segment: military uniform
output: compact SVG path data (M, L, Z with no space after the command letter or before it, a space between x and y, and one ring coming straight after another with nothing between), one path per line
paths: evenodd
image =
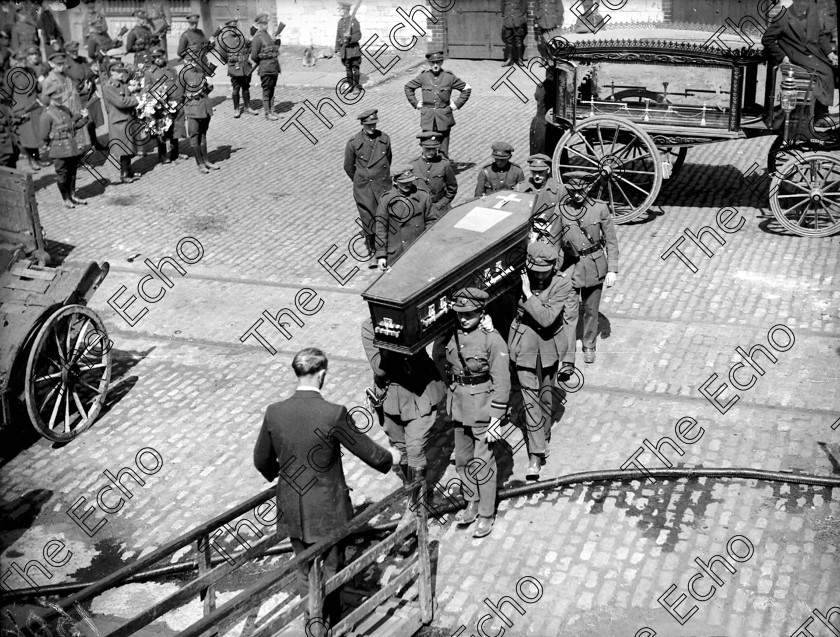
M469 506L459 521L460 526L468 525L478 516L488 521L480 524L487 530L478 529L476 536L481 537L489 533L494 515L497 485L497 468L493 451L485 436L491 423L498 423L506 413L511 386L507 345L497 331L486 332L477 325L467 332L459 325L454 332L438 339L434 346L435 361L443 364L447 386L447 410L453 421L454 430L456 471L462 486L461 491ZM451 307L457 312L470 312L482 310L488 299L487 292L473 288L468 288L454 293Z
M107 32L99 31L88 35L87 44L88 57L93 61L98 62L107 55L110 50L117 48L121 46L121 41L112 39Z
M17 131L18 125L18 121L12 110L6 102L3 97L5 85L0 85L0 99L5 101L0 101L0 166L15 169L20 152L19 141Z
M536 114L532 120L529 132L529 138L530 154L545 153L556 147L559 137L556 127L548 125L545 118L548 110L553 109L556 103L556 86L551 69L547 67L545 80L536 88L534 96L537 107Z
M528 159L529 170L533 173L540 172L546 173L545 180L540 187L534 182L533 177L529 180L518 183L514 189L518 192L536 194L532 209L532 222L541 223L549 226L557 217L556 207L566 195L566 191L564 187L547 174L550 170L551 159L547 156L542 154L533 154Z
M493 158L508 160L503 168L499 167L495 161L485 164L478 175L474 196L478 197L505 189L511 190L515 188L517 184L525 180L524 173L519 165L509 160L513 152L513 147L504 142L497 142L492 145L492 154Z
M206 137L213 111L208 95L213 90L213 86L209 83L203 70L199 67L197 62L189 61L187 66L178 77L183 77L182 83L184 88L184 110L187 121L187 130L194 153L199 172L206 174L211 170L220 169L209 160Z
M610 212L606 204L598 201L587 200L582 209L569 201L559 206L559 213L553 228L552 235L558 238L566 255L566 273L571 279L576 292L580 293L583 325L583 336L582 341L585 358L588 351L593 362L598 330L598 312L604 280L608 272L618 272L619 252L616 233ZM585 179L585 173L568 173L566 177L569 190L584 184L575 181ZM564 360L574 356L575 341L571 341L572 350Z
M129 183L137 179L131 166L131 158L138 153L137 124L131 124L138 121L135 115L135 109L139 102L137 97L131 93L127 82L120 78L111 78L102 84L103 97L108 113L109 140L108 145L110 154L120 156L121 183ZM108 71L112 73L120 71L125 72L125 66L121 61L111 65Z
M376 237L376 259L385 259L388 266L392 265L399 257L437 218L432 213L431 202L428 192L417 188L414 184L413 170L409 165L397 169L395 178L398 182L411 183L411 189L404 194L396 185L381 198L376 212L374 224Z
M39 163L40 157L38 149L41 143L40 127L39 126L42 109L38 100L39 82L45 73L45 69L39 64L33 66L27 65L11 69L7 75L7 89L11 95L13 113L20 123L17 130L20 147L25 149L30 168L34 171L38 171L41 167ZM26 79L18 74L26 73ZM9 81L12 74L16 76L13 80ZM30 46L30 51L35 49Z
M254 115L259 114L250 108L250 86L254 68L250 59L250 43L236 26L239 20L231 20L226 23L225 27L235 27L235 31L228 29L218 29L214 35L218 39L221 34L221 43L218 47L221 58L227 65L227 73L231 80L234 117L239 117L243 110ZM243 100L240 107L240 92Z
M144 77L146 89L152 93L159 102L167 104L174 101L177 105L171 126L161 135L157 137L157 150L159 160L163 163L169 163L178 159L179 151L179 139L187 137L186 126L186 106L184 96L184 88L176 71L168 66L166 62L165 52L164 48L156 48L151 51L152 63L145 73ZM162 67L157 64L157 60L162 60ZM167 153L167 141L171 145Z
M75 113L62 106L51 104L44 111L41 120L41 126L44 145L49 147L49 155L54 161L54 167L57 178L57 186L66 207L74 208L76 203L86 204L75 196L77 171L83 156L90 148L90 140L87 129L87 118Z
M458 99L454 101L455 108L459 110L466 104L471 94L471 87L450 72L442 69L436 76L431 70L427 69L405 85L405 94L408 100L415 109L419 106L415 93L418 88L422 90L421 131L437 131L442 134L441 151L448 159L451 128L455 125L455 121L451 104L452 100L452 90L458 90L460 94ZM430 62L443 61L443 52L435 52L425 55Z
M11 50L18 51L24 50L29 46L33 45L37 47L40 43L40 39L38 35L38 29L36 21L29 11L23 9L19 9L16 20L11 30Z
M278 76L281 71L279 60L279 49L280 39L270 37L266 31L261 29L256 32L251 43L251 58L257 65L257 71L261 80L263 105L266 119L275 120L279 118L273 114L274 102L274 94ZM255 22L267 25L268 19L267 14L261 14Z
M197 27L199 16L198 14L193 14L187 17L190 27L181 34L177 51L178 58L184 59L188 57L199 62L204 72L211 76L215 70L215 65L208 64L206 59L208 51L213 48L203 31Z
M451 209L451 203L457 194L458 186L456 177L450 161L438 154L429 159L422 154L411 163L416 180L417 187L426 190L430 193L433 214L438 219ZM433 133L422 133L416 137L421 139L421 148L440 148L440 137Z
M97 74L92 70L90 62L85 58L77 55L79 45L75 42L70 42L66 44L67 59L65 73L73 80L77 92L81 100L82 107L88 109L88 130L92 142L96 143L96 128L104 123L104 119L101 102L96 91Z
M569 276L554 273L541 291L532 289L532 295L526 299L523 294L519 301L517 316L511 326L508 343L511 362L515 362L517 375L521 386L525 411L527 447L530 459L527 478L538 477L541 459L545 456L552 423L553 383L559 362L565 358L568 339L568 330L573 330L577 319L577 299ZM529 244L526 266L530 271L539 272L554 271L558 250L542 241Z
M581 0L581 5L578 10L579 16L574 27L574 33L597 33L605 23L598 10L598 4L595 4L594 0Z
M372 136L361 129L357 134L350 138L345 146L344 165L345 174L353 181L353 193L368 251L372 254L376 252L375 241L376 234L374 220L379 203L383 195L389 191L392 183L390 175L392 156L390 137L377 129ZM362 113L358 118L362 124L378 122L378 111L373 108Z
M535 0L533 11L533 19L534 37L537 43L538 50L543 59L548 59L550 55L543 33L548 30L563 27L564 8L561 0ZM543 149L540 150L531 152L543 152Z
M525 0L501 0L501 9L503 18L502 33L502 40L505 46L505 61L502 66L509 66L524 59L525 48L524 41L527 35L527 8Z
M346 76L349 87L348 92L353 89L361 89L360 78L361 49L359 45L361 37L360 25L355 16L348 15L340 18L338 23L335 47L335 51L339 56L346 71ZM349 9L351 5L344 3L339 3L340 7Z
M134 65L146 64L150 61L149 52L153 45L153 34L146 24L137 24L128 33L126 37L125 48L126 52L131 52L135 54L134 59ZM135 18L147 19L145 11L139 10L134 13Z

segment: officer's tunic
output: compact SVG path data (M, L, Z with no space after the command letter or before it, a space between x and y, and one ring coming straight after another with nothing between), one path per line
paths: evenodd
M199 60L203 60L207 52L210 48L209 40L201 29L194 29L190 28L183 32L180 37L177 52L178 58L183 58L190 54L190 59Z
M118 48L119 44L106 33L96 33L98 34L88 36L87 44L88 56L90 59L98 62L102 56L106 56L111 49Z
M533 11L534 23L541 30L545 30L552 29L559 26L562 26L564 10L561 0L535 0Z
M134 63L137 64L148 62L148 52L152 45L153 36L150 29L144 25L136 25L127 33L125 47L127 52L131 52L135 53Z
M268 75L277 75L282 71L279 62L279 45L275 44L275 38L272 38L265 30L260 30L255 34L251 44L251 58L257 65L257 71L259 76Z
M437 362L443 362L447 389L447 410L454 422L455 438L456 470L462 485L462 494L467 502L479 502L479 515L490 518L494 513L497 482L496 460L490 446L483 438L492 419L501 419L506 413L511 387L507 345L496 330L488 333L477 327L467 333L458 326L456 332L437 341L433 351ZM481 382L465 379L471 377Z
M445 132L455 125L455 121L450 103L453 89L460 91L459 97L454 102L458 109L462 108L468 100L471 94L471 88L463 81L447 70L442 70L437 76L427 69L405 85L405 95L413 107L417 108L418 103L415 93L416 89L422 88L421 130L426 131L438 131Z
M411 162L414 174L417 178L415 184L420 188L427 190L431 196L432 210L436 218L440 217L451 209L451 203L457 194L458 186L456 177L450 161L437 154L434 159L429 160L421 156Z
M86 127L88 119L73 113L69 109L52 104L44 110L41 120L42 133L44 145L49 146L49 158L66 158L81 157L90 147L90 138Z
M515 364L523 395L529 454L544 454L551 427L552 386L558 363L566 356L570 335L576 327L578 312L578 302L570 278L556 273L543 290L534 292L526 301L522 296L519 303L519 312L511 327L508 343L510 358Z
M103 96L108 112L109 138L109 150L114 146L120 150L111 150L111 153L120 156L137 154L140 147L146 141L142 126L130 123L139 121L135 116L135 109L138 104L138 98L130 93L127 84L112 78L103 84Z
M387 258L387 265L392 265L407 248L437 219L432 212L429 194L424 190L415 187L406 196L395 186L381 198L375 216L376 258Z
M566 195L566 189L551 177L548 177L542 188L538 188L529 180L518 183L514 189L518 192L537 194L536 195L532 209L532 218L538 218L544 220L549 220L556 217L555 209L557 205Z
M494 161L484 165L478 175L474 196L477 197L506 189L510 190L514 189L517 184L524 181L525 177L524 173L519 165L513 162L508 162L507 168L499 169Z
M96 84L97 74L92 71L91 65L85 57L73 57L68 55L65 72L73 81L77 92L81 100L82 107L88 109L89 120L97 127L104 123L101 103L96 94Z
M234 33L223 32L221 44L218 48L220 52L221 59L227 63L228 76L233 77L250 77L254 69L250 60L250 42L242 36L237 37Z
M361 38L360 24L356 18L349 16L339 18L335 46L335 51L343 62L353 58L360 58L362 54L359 42ZM345 43L345 35L349 35L350 43Z
M527 9L524 0L501 0L502 6L503 24L503 28L513 28L527 24Z
M42 94L49 95L57 95L59 102L68 108L71 112L76 113L80 112L82 108L81 100L76 88L75 82L68 75L51 70L43 82L42 87Z
M387 384L387 392L382 407L385 430L391 443L399 449L404 463L420 468L426 466L425 449L429 432L434 423L437 405L444 396L445 389L436 366L424 349L410 357L373 346L375 335L371 318L362 322L361 333L363 346L373 372L375 384L383 390Z
M378 129L372 137L361 130L349 139L345 147L344 170L348 177L353 180L353 193L364 233L371 236L375 234L374 217L381 198L390 188L392 184L390 173L392 155L390 137Z

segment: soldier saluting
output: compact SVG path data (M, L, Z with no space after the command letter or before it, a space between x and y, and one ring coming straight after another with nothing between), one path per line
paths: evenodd
M342 63L345 67L348 86L346 94L362 91L360 76L361 50L359 43L361 36L360 25L356 17L350 15L351 4L346 2L338 2L341 15L338 24L335 47L335 51L340 57Z
M447 411L452 417L454 428L456 468L467 507L458 517L458 526L466 527L479 518L473 536L479 538L490 534L494 524L497 483L496 460L490 443L500 439L499 425L506 412L511 387L507 346L497 331L479 328L489 295L478 288L464 288L453 294L451 307L457 314L458 325L452 334L439 339L434 345L434 357L439 366L445 363L445 376L447 384Z
M491 145L493 161L484 165L478 175L474 196L479 197L505 189L514 189L517 184L525 180L524 173L519 165L510 161L514 149L510 144L503 142L497 142Z
M377 129L378 117L378 109L369 109L357 116L363 128L348 141L345 148L344 171L353 182L353 194L356 203L368 253L372 256L376 252L374 218L381 198L390 189L392 182L390 175L392 156L390 137ZM374 261L369 267L377 267Z
M432 211L438 219L451 209L451 203L457 193L458 186L455 174L450 161L438 153L441 142L440 133L425 132L416 136L420 141L422 154L411 163L414 173L417 178L416 184L419 188L427 190L431 196Z
M449 159L450 129L455 125L453 110L460 110L467 102L471 94L471 87L450 72L442 69L444 57L442 50L426 54L430 67L405 85L405 94L412 107L421 111L421 130L439 132L442 138L440 151ZM415 92L418 88L422 89L422 102L418 103ZM460 91L459 99L452 101L452 89Z

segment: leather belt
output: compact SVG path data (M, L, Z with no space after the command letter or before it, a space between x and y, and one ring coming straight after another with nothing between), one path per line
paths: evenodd
M586 256L604 250L600 245L595 245L583 250L578 253L579 256Z
M422 105L426 107L442 108L445 106L440 105L435 102L426 102L424 101Z
M475 385L490 381L491 378L489 373L482 373L468 376L462 375L449 371L447 374L449 382L454 382L460 385Z

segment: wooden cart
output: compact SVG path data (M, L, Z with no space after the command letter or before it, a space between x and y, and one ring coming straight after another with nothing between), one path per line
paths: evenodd
M772 176L769 204L780 225L801 236L828 236L840 230L840 165L838 127L815 125L813 87L815 78L806 70L787 63L774 68L766 64L760 45L746 47L743 37L669 25L643 25L632 28L605 28L597 34L565 34L552 40L552 60L546 60L548 85L555 88L546 100L553 108L546 115L545 153L553 157L553 175L562 183L564 174L574 170L591 173L590 197L608 204L616 223L626 223L643 215L657 198L665 180L679 173L690 146L769 135L778 135L767 158L768 171ZM763 105L755 102L763 94Z
M56 442L70 441L91 426L101 410L109 386L111 370L110 342L102 319L85 305L109 272L109 263L51 267L39 219L31 175L0 167L0 323L3 335L0 341L0 395L3 426L16 425L20 403L24 403L30 422L43 437Z

